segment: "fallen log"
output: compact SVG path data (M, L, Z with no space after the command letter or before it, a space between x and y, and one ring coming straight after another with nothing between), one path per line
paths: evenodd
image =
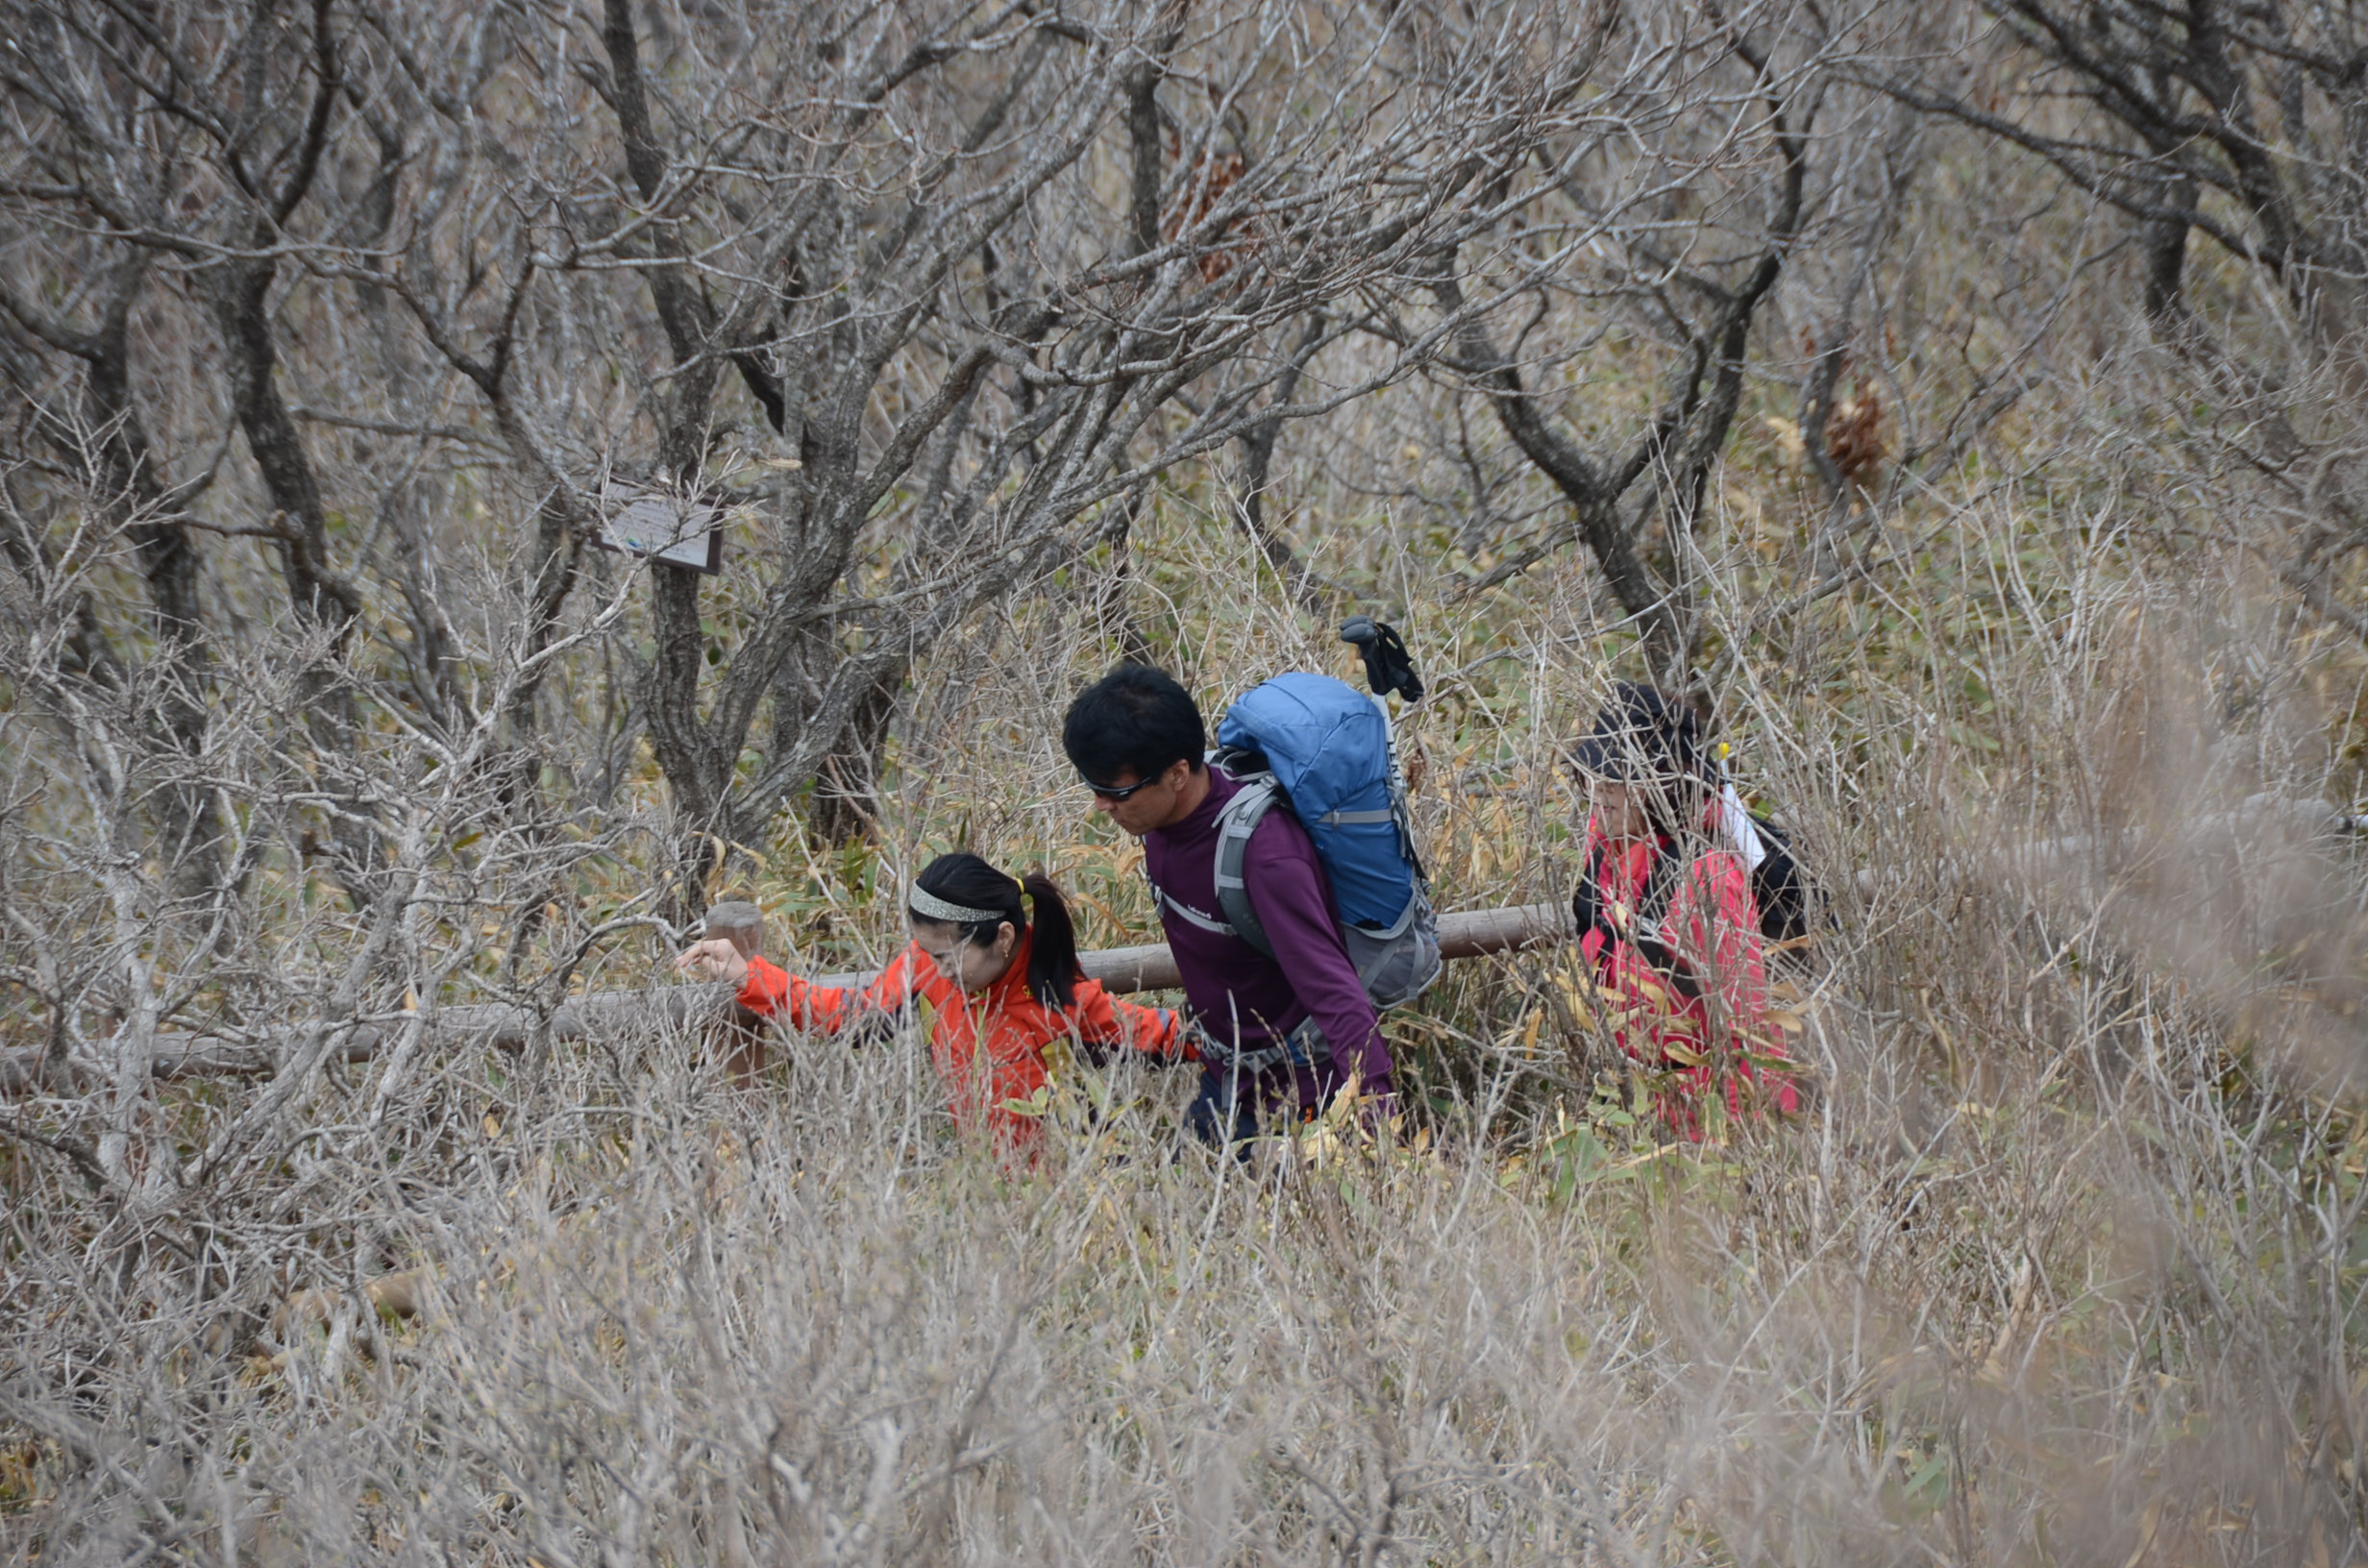
M730 1017L729 989L720 984L687 983L587 993L563 1002L550 1017L547 1037L553 1042L579 1040L633 1025L702 1026ZM164 1079L270 1075L288 1053L290 1030L278 1026L268 1039L198 1031L159 1031L152 1058L152 1072ZM1442 915L1442 956L1457 960L1566 941L1573 935L1567 904L1548 903ZM2009 843L1997 855L1951 857L1942 870L1991 875L2017 870L2055 879L2104 852L2124 852L2148 835L2136 828L2116 834ZM2249 797L2233 812L2214 814L2182 824L2183 833L2270 822L2305 841L2368 833L2368 818L2309 801L2266 794ZM535 1038L537 1011L512 1002L439 1008L427 1023L422 1044L439 1049L476 1041L516 1051ZM1115 992L1176 989L1181 981L1166 944L1145 944L1082 953L1081 968ZM400 1039L413 1020L405 1013L357 1023L333 1056L350 1063L366 1061ZM734 904L709 911L708 927L753 953L761 944L761 915L753 905ZM39 1086L40 1047L0 1048L0 1095L20 1094ZM1858 870L1853 880L1862 896L1876 897L1889 879L1882 870ZM82 1075L106 1077L111 1066L85 1054L70 1064ZM868 972L816 975L819 984L855 987L870 979Z
M546 1038L553 1041L575 1041L633 1026L694 1027L724 1019L731 1013L732 990L722 983L688 983L586 993L565 1001L550 1015ZM1557 943L1572 935L1568 905L1550 903L1442 915L1442 957L1457 960ZM281 1029L272 1042L182 1030L158 1032L151 1070L160 1079L261 1076L275 1072L288 1048L288 1031ZM442 1049L473 1043L517 1051L535 1038L537 1011L520 1003L486 1003L437 1009L423 1026L423 1045ZM1145 944L1081 953L1080 968L1116 992L1176 990L1182 982L1166 944ZM395 1014L357 1022L333 1056L348 1063L362 1062L396 1043L414 1021L408 1014ZM37 1084L41 1052L35 1047L0 1051L0 1093L22 1093ZM872 978L868 971L815 976L818 985L856 987ZM107 1066L86 1058L73 1064L86 1074L106 1075Z
M1549 903L1492 910L1447 913L1440 917L1442 957L1461 959L1540 945L1570 938L1572 914L1567 903ZM1147 944L1080 953L1080 964L1088 976L1120 992L1177 989L1182 982L1167 944Z

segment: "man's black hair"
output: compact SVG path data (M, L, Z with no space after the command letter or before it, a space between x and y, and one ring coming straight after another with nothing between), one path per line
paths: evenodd
M1090 783L1115 784L1130 770L1138 780L1151 780L1181 759L1199 772L1206 747L1206 728L1198 707L1182 685L1159 671L1130 663L1120 665L1073 699L1065 719L1062 744L1071 762Z

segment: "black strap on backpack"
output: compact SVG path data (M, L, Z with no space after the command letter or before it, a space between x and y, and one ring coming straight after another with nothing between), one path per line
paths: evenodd
M1681 868L1674 842L1657 834L1653 861L1627 934L1612 926L1601 904L1600 872L1607 846L1599 845L1573 896L1573 910L1581 935L1591 929L1600 932L1607 943L1625 942L1634 947L1687 998L1699 997L1702 988L1692 967L1660 937Z
M1751 872L1751 883L1763 936L1773 942L1792 942L1809 935L1814 922L1816 895L1793 852L1790 835L1766 818L1753 818L1753 826L1761 841L1764 855Z

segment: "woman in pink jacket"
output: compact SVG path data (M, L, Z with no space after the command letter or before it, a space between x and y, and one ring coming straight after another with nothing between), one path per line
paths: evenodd
M1799 1097L1767 1016L1764 945L1748 860L1752 825L1701 749L1697 717L1650 687L1621 681L1573 756L1591 796L1583 873L1573 903L1583 951L1616 1011L1616 1038L1629 1057L1665 1072L1664 1113L1673 1127L1693 1139L1703 1136L1703 1100L1716 1094L1731 1117L1796 1109Z

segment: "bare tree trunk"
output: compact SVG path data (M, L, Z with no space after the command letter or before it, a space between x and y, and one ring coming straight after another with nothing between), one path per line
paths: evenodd
M1104 640L1118 644L1122 661L1151 666L1157 661L1150 643L1131 608L1127 592L1132 575L1132 532L1149 497L1148 487L1140 487L1120 502L1109 533L1110 570L1096 587L1095 615Z
M1288 539L1267 523L1265 505L1274 452L1285 423L1280 417L1270 417L1254 426L1241 437L1242 459L1237 479L1240 523L1302 611L1321 618L1327 611L1326 587L1295 552ZM1270 398L1274 405L1287 405L1292 400L1307 363L1325 338L1325 324L1320 316L1310 321Z
M107 282L94 329L75 331L2 290L0 304L37 337L81 361L79 415L71 422L45 413L40 420L53 445L86 475L103 512L132 544L150 600L157 651L152 671L159 678L159 725L165 742L185 759L192 759L205 743L208 664L200 586L202 560L185 508L210 481L210 472L168 494L131 390L130 315L149 274L147 256L135 252L120 262ZM202 894L213 887L220 867L216 848L222 827L211 792L180 785L164 792L163 852L185 893ZM84 659L99 658L100 633L90 624Z
M900 661L886 668L857 698L844 743L826 758L813 787L807 817L818 836L826 845L844 845L871 836L877 823L875 813L880 754L890 732L897 698L908 671L905 662Z
M1457 255L1448 252L1428 287L1455 331L1455 366L1485 394L1509 437L1562 494L1571 512L1571 531L1586 543L1624 616L1639 627L1647 669L1671 691L1689 687L1701 633L1693 557L1703 498L1740 404L1752 329L1801 227L1808 167L1809 113L1797 124L1770 60L1737 37L1725 45L1750 70L1754 89L1766 105L1765 135L1776 156L1757 253L1739 281L1726 284L1699 272L1686 276L1690 292L1707 302L1698 320L1681 316L1657 286L1650 288L1664 328L1675 340L1677 361L1655 414L1617 461L1598 461L1552 426L1523 380L1516 355L1497 346L1462 286ZM1474 585L1491 586L1533 566L1553 548L1542 544L1518 552ZM1674 267L1647 230L1630 241L1647 277ZM1656 562L1648 547L1656 518L1665 540ZM1583 213L1593 206L1584 195L1572 195Z

